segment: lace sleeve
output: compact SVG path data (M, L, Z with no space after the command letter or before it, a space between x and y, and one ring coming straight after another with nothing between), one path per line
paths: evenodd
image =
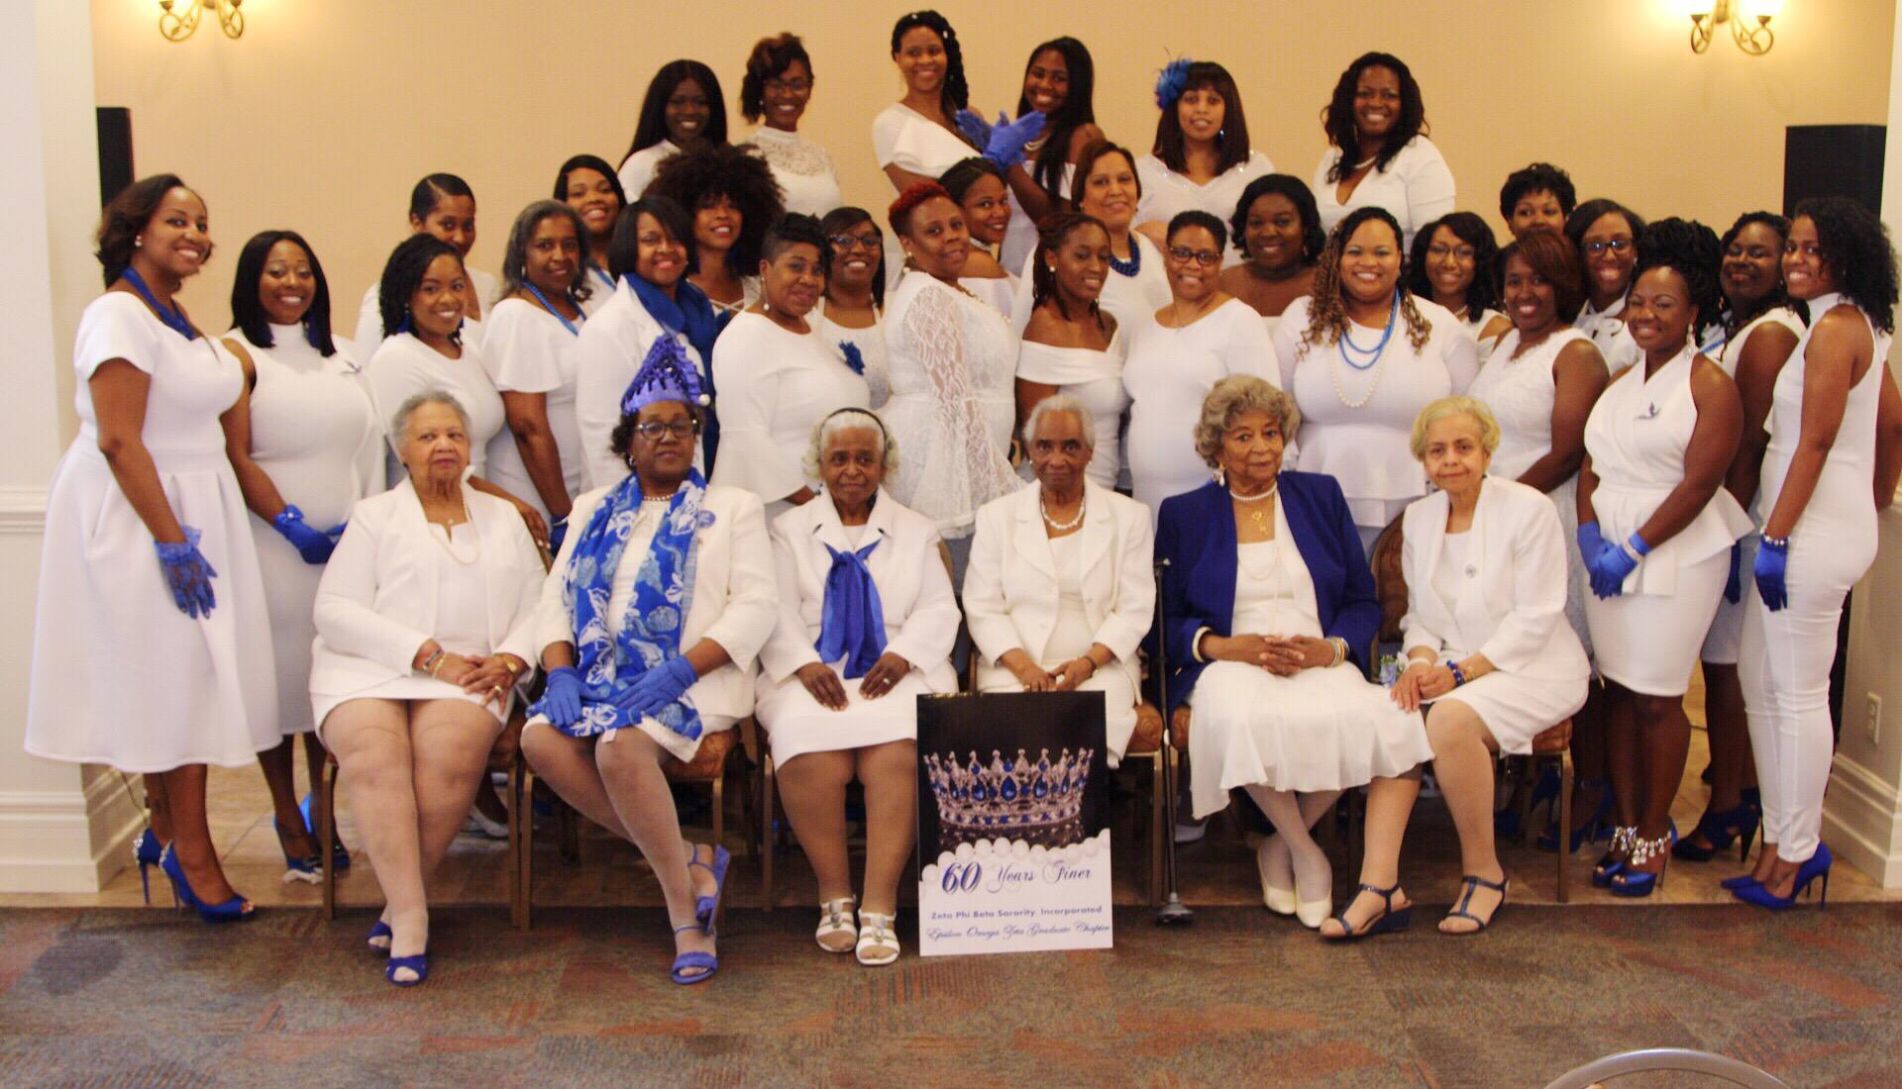
M905 457L919 471L910 480L915 489L910 506L934 520L947 533L971 527L977 507L1009 490L1015 479L1002 452L993 445L979 404L967 352L959 301L950 289L934 285L919 293L904 316L904 340L909 344L934 396L935 406L927 435L911 437L914 443L924 440L916 458Z

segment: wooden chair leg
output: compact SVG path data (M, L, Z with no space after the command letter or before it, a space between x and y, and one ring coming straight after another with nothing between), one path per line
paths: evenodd
M1573 813L1572 805L1575 771L1570 751L1566 749L1559 754L1561 778L1558 802L1560 815L1559 840L1560 850L1556 851L1557 861L1556 898L1560 904L1568 902L1567 874L1570 857L1565 848L1571 844Z
M321 845L323 875L322 880L322 897L325 920L335 920L336 914L335 819L335 798L337 781L340 768L333 756L326 759L317 789L316 810L318 828L316 832Z
M710 781L712 815L711 821L713 842L716 846L724 845L724 803L725 799L724 786L725 773L724 769Z
M526 815L524 834L521 849L515 858L515 884L520 911L520 918L516 925L523 930L532 928L533 878L533 794L535 782L535 774L532 768L524 763L522 769L521 797Z
M559 852L562 861L567 864L576 864L580 859L580 844L578 816L575 810L564 802L556 802L556 808L559 837Z
M775 832L776 801L775 796L775 767L770 754L762 754L760 768L760 816L762 847L760 855L762 876L762 909L770 913L774 907L774 862L778 844Z
M510 914L511 924L518 929L528 929L526 899L521 877L523 857L532 849L532 816L526 786L529 777L525 762L518 750L511 766L508 779L509 843L508 855Z

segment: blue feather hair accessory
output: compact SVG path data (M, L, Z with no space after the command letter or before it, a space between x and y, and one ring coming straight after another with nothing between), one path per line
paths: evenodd
M1180 98L1186 87L1189 69L1194 62L1188 57L1179 57L1165 66L1159 73L1155 88L1156 103L1159 109L1167 109Z

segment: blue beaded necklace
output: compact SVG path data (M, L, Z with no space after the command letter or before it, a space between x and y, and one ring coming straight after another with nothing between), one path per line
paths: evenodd
M579 331L576 325L564 316L552 306L546 296L534 284L524 281L522 286L533 296L546 311L556 318L571 335L579 336ZM579 312L580 307L570 294L567 299Z
M1371 347L1364 347L1354 342L1351 335L1353 324L1350 320L1340 335L1341 358L1349 366L1358 371L1367 371L1377 365L1396 327L1399 312L1400 296L1397 290L1393 298L1387 323L1377 344ZM1366 362L1356 362L1355 355L1363 357Z
M1113 271L1125 277L1134 277L1140 272L1142 250L1137 236L1132 233L1129 237L1130 241L1131 257L1126 261L1116 258L1112 249L1110 253L1109 264Z
M197 332L180 308L161 303L135 268L128 264L122 272L122 277L151 309L162 323L189 341L198 339Z

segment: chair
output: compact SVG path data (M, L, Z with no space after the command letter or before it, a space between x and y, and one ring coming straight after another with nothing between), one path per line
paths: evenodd
M1707 1052L1674 1048L1655 1048L1616 1054L1593 1061L1566 1073L1548 1084L1544 1089L1590 1089L1605 1080L1630 1074L1668 1071L1700 1074L1746 1089L1789 1089L1787 1083L1747 1063Z
M525 720L523 708L518 704L491 750L485 774L507 773L508 844L509 904L512 925L525 929L528 925L527 887L523 882L532 827L526 803L528 773L519 742ZM314 806L317 827L313 831L322 847L322 896L325 919L336 918L335 819L336 788L340 767L334 755L327 755Z

